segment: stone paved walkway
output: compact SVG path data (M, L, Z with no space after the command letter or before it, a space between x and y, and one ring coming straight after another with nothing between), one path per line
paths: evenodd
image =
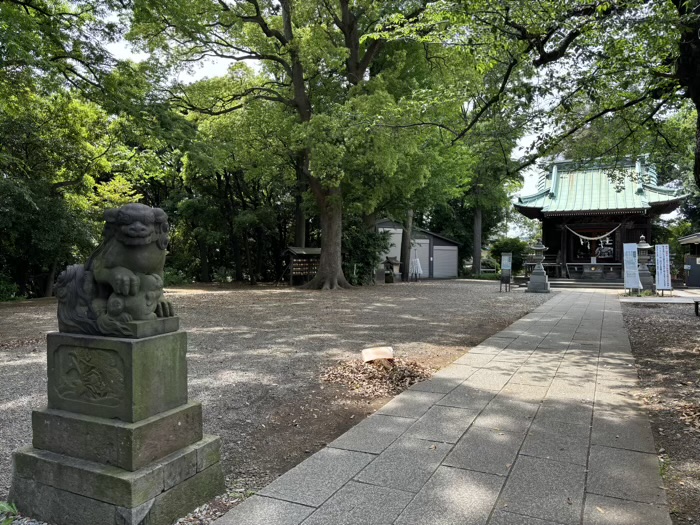
M562 524L607 525L671 525L648 416L627 390L638 381L616 292L567 291L554 294L550 301L476 347L433 377L396 397L387 405L215 522L219 525L544 525Z

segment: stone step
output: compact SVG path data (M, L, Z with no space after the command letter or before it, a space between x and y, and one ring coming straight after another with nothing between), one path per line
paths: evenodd
M550 279L549 282L551 288L585 288L608 289L624 289L624 281L620 279L599 281L578 279Z
M200 440L134 472L116 467L29 447L16 451L13 456L14 470L10 499L16 502L21 512L47 522L60 524L121 525L167 525L225 490L220 457L220 441L218 437L206 435Z
M138 470L182 448L190 445L202 439L202 412L200 403L189 403L177 408L138 422L132 423L52 409L37 410L32 413L33 439L33 446L39 449L121 468L130 471Z

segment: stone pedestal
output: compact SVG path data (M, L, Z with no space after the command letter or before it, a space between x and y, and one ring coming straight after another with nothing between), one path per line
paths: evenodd
M33 446L14 452L14 472L10 498L23 514L58 525L167 525L225 490L220 460L220 441L218 437L202 435L201 404L187 402L186 332L174 332L152 337L133 339L54 333L48 335L48 408L32 412Z
M550 293L550 286L547 275L542 264L544 257L543 253L547 248L538 240L537 244L532 247L535 252L534 260L536 264L530 277L527 288L527 292L538 293Z

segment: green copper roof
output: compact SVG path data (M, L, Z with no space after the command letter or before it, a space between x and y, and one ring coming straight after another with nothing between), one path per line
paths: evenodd
M561 215L625 213L635 212L644 213L653 208L653 213L667 213L676 208L685 197L681 191L656 185L656 173L639 161L634 164L630 163L615 168L614 180L611 180L611 168L587 167L581 168L567 162L554 163L550 174L539 182L540 191L533 195L520 197L515 205L520 212L529 217L538 217L550 215Z

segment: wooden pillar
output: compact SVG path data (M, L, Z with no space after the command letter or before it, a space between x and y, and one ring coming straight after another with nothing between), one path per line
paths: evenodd
M566 275L566 269L568 246L568 231L566 227L566 222L562 219L561 230L561 241L560 258L561 256L560 265L560 275Z

